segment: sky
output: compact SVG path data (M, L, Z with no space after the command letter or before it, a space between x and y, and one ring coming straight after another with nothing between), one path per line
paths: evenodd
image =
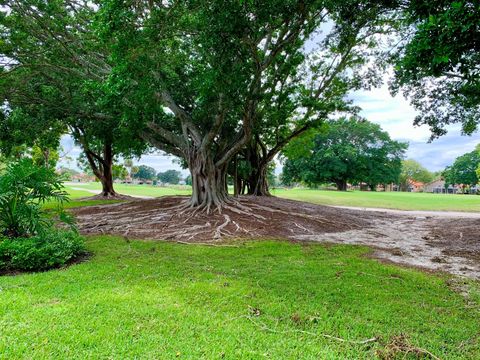
M391 135L392 139L409 142L407 158L416 160L431 171L438 171L453 163L456 157L473 150L480 141L480 133L476 133L471 136L461 136L460 126L450 126L448 134L428 144L430 133L427 126L413 127L413 120L416 113L405 98L400 94L392 98L386 85L381 87L367 91L363 90L352 93L350 97L362 110L360 114L368 120L378 124ZM180 170L186 176L189 172L181 168L173 157L158 152L145 155L135 161L136 165L148 165L160 172L172 169ZM75 146L71 137L65 135L62 139L62 147L70 159L63 159L59 165L77 169L76 159L82 150ZM276 173L281 173L281 164L277 163Z
M462 136L460 125L447 126L448 134L429 143L430 133L428 126L414 126L413 121L417 113L402 94L392 97L386 85L379 88L368 91L360 91L353 93L350 97L362 110L360 114L368 120L378 124L389 133L392 139L408 142L409 146L406 156L419 162L430 171L439 171L452 164L455 158L467 152L474 150L475 146L480 143L480 133L475 133L471 136Z

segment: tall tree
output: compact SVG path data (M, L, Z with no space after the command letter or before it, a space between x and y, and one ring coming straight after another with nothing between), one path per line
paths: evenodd
M156 173L155 169L149 166L145 165L140 165L137 170L133 176L134 178L142 180L152 180L156 179Z
M339 87L345 69L357 63L373 40L376 33L382 30L389 5L395 2L361 1L275 0L265 2L244 1L212 2L199 1L143 2L112 1L104 2L100 11L102 15L100 29L108 44L113 44L113 52L116 63L111 88L125 96L125 112L130 116L129 124L142 122L145 129L142 136L153 145L186 161L192 176L192 194L190 206L210 208L214 206L219 208L229 202L226 184L227 169L232 157L253 141L266 141L261 137L272 128L261 123L268 120L278 128L276 139L265 159L258 165L261 172L258 178L263 178L265 166L285 143L314 119L325 118L325 109L338 109L333 100L324 102L334 85ZM301 52L306 45L321 48L324 52L307 60ZM305 66L309 71L302 86L296 86L293 81ZM316 40L316 33L331 26L331 30L326 36ZM267 104L272 101L282 105L276 110L267 110ZM277 96L285 97L285 101L276 101ZM278 90L283 86L292 90Z
M379 184L386 184L396 181L400 173L402 159L407 146L406 144L391 140L387 132L381 130L380 126L358 118L341 119L329 121L322 131L311 131L295 140L285 149L284 154L287 158L284 168L283 179L288 183L292 181L301 181L311 185L315 185L328 182L334 182L338 190L347 191L347 182L356 183L365 182L373 189Z
M60 122L70 133L81 147L88 163L96 177L101 181L103 187L102 196L117 196L113 187L112 168L115 157L120 154L140 153L144 144L132 134L131 129L127 134L119 127L121 114L114 98L106 96L106 80L110 74L111 66L107 48L97 41L92 25L98 6L94 1L72 1L8 0L1 3L4 5L0 21L2 29L2 40L0 44L0 56L2 60L0 83L0 96L12 115L19 112L27 119L41 128L38 133L49 130L54 123ZM22 130L21 126L5 134L8 136Z
M157 175L158 180L162 182L163 183L171 184L175 185L179 183L181 179L181 174L179 171L175 170L168 170L164 172L159 172Z
M424 167L418 162L412 159L407 159L402 162L401 172L399 178L400 187L403 191L407 191L411 180L418 182L427 183L433 180L434 176L429 170Z
M432 132L432 137L443 135L447 132L446 125L457 123L461 124L464 134L470 134L477 130L480 119L480 39L480 2L476 0L440 0L436 1L422 0L406 1L405 11L406 19L405 36L406 40L397 53L395 59L395 79L392 89L396 92L402 89L406 97L410 99L413 106L420 112L415 121L416 125L427 124Z
M444 172L445 182L448 185L454 185L456 184L465 186L476 186L479 182L479 178L476 171L480 164L480 152L476 150L465 154L457 158L454 163L450 166L446 168Z

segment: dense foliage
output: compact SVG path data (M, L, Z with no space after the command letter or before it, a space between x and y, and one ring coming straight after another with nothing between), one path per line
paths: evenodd
M425 183L431 182L434 178L434 176L431 172L416 161L412 159L409 159L402 161L402 169L399 178L399 182L400 186L403 191L408 191L409 181L414 181L418 182Z
M77 257L85 253L84 242L77 232L69 230L61 230L51 228L40 235L36 235L31 237L10 239L11 238L0 239L0 271L4 270L13 271L17 270L26 271L40 271L63 266Z
M16 162L12 163L7 166L5 173L0 176L0 230L3 235L14 238L17 237L24 237L41 234L46 229L50 228L52 224L51 216L42 209L41 205L47 201L55 201L61 203L67 200L67 194L63 188L62 179L50 168L34 165L31 159L26 158ZM66 219L66 215L58 209L62 219Z
M156 178L156 170L153 168L149 166L145 165L140 165L137 170L133 175L133 179L134 178L142 180L155 180Z
M124 180L129 174L127 169L124 165L120 164L114 164L112 167L112 175L113 179L117 179Z
M42 148L58 141L61 134L68 131L82 150L85 161L102 184L104 196L114 196L112 166L118 155L140 154L144 149L142 140L120 126L121 114L115 98L108 96L105 88L111 68L108 48L101 43L95 35L94 20L98 7L96 2L86 1L68 1L8 0L2 2L0 54L1 59L0 96L2 104L7 104L2 109L2 127L7 131L0 131L0 139L3 147L16 145L35 144Z
M73 224L73 219L63 211L61 204L69 199L63 187L63 178L58 176L51 167L35 165L31 159L25 158L8 165L0 177L0 270L43 270L63 265L83 251L83 243ZM60 230L55 227L55 216L71 227L66 230ZM47 211L42 207L47 201L57 203L58 206Z
M122 108L122 122L136 130L141 129L141 136L152 145L185 161L192 175L192 206L208 207L228 202L225 184L230 161L246 147L253 147L256 153L262 145L268 145L253 175L263 184L268 163L288 141L338 111L346 110L348 103L343 97L350 90L374 83L378 79L363 70L374 50L376 35L385 31L386 20L395 4L390 1L317 1L276 0L265 2L242 1L214 2L195 1L141 2L106 1L101 3L97 25L101 38L110 49L114 60L108 90Z
M348 119L344 118L333 121L329 121L322 131L312 131L292 142L283 153L287 158L284 168L283 177L284 182L300 181L310 185L314 185L329 182L334 182L339 190L346 190L347 183L365 183L373 189L379 184L385 184L395 182L398 178L401 168L401 161L408 145L390 139L389 135L378 126L365 120L352 117Z
M480 2L476 0L440 0L436 1L423 0L419 1L408 1L406 9L407 25L406 32L408 40L401 48L395 60L395 81L393 88L396 92L401 88L406 96L410 98L413 106L420 112L415 120L415 124L426 124L430 127L433 137L443 135L448 131L445 125L456 123L462 124L463 133L470 134L478 129L480 114Z
M457 158L454 163L450 166L446 168L443 174L445 181L447 185L454 185L456 184L465 186L474 186L478 184L480 180L478 176L477 171L480 165L480 151L476 149Z
M168 170L164 172L159 172L157 175L158 180L166 184L177 184L180 182L181 178L181 174L179 171L175 170Z

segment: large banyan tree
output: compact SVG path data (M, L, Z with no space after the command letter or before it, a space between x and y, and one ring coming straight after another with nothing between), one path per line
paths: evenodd
M253 141L272 144L264 159L266 163L293 137L345 107L344 96L348 90L361 85L359 74L354 72L369 59L368 55L379 33L384 31L393 1L329 1L287 0L257 1L152 1L144 2L111 0L103 2L100 11L99 31L106 46L111 46L115 62L110 79L112 88L123 100L123 120L128 127L143 128L142 137L155 147L185 160L191 173L193 191L190 206L205 208L220 207L229 200L226 182L228 165L234 156Z

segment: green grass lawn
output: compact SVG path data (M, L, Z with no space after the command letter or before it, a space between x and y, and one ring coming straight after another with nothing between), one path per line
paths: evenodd
M480 196L470 195L452 195L421 193L387 192L370 192L352 191L346 192L300 189L275 189L271 191L273 195L290 199L309 202L324 205L385 208L407 210L461 211L480 212ZM156 197L168 195L188 195L192 192L186 187L157 187L146 185L138 185L116 184L115 188L117 192L128 195L147 196ZM75 190L71 188L82 188L88 190L101 190L100 183L89 183L83 184L68 185L67 189L72 195L72 200L82 197L92 196L93 194L87 191ZM69 207L82 205L82 203L73 202Z
M345 206L364 207L383 208L407 210L423 210L446 211L463 211L480 212L480 196L472 195L453 195L422 193L390 192L372 192L350 191L346 192L328 191L304 189L276 189L271 192L277 196L300 201L311 202L316 204Z
M147 185L116 184L114 186L116 192L127 195L138 196L144 196L155 197L175 195L188 195L192 192L189 187L181 186L173 186L163 187ZM67 184L67 191L80 191L78 190L72 190L72 188L80 188L88 190L101 190L101 184L96 182L92 183ZM86 196L90 196L95 195L86 191Z
M443 359L480 359L479 329L480 322L478 293L467 301L446 285L447 278L382 264L363 256L368 250L360 247L342 246L303 245L272 241L247 242L238 247L211 247L159 242L129 241L116 237L103 236L88 238L88 248L95 254L90 260L65 269L33 274L0 277L0 359L156 359L160 358L305 359L373 358L380 353L394 336L404 333L411 345L425 349ZM335 336L351 342L379 336L379 341L363 345L333 340L326 336Z

